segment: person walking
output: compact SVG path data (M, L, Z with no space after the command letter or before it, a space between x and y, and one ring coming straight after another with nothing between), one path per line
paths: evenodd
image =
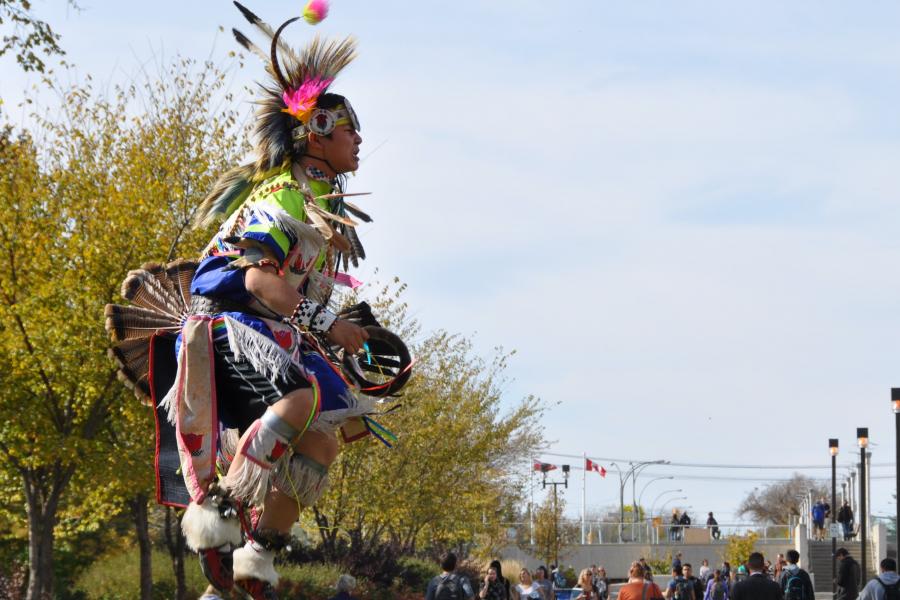
M792 549L787 551L786 555L787 565L783 568L779 579L777 579L783 593L785 600L815 600L814 590L810 576L804 569L800 568L799 563L800 555L796 550Z
M706 524L710 531L711 539L718 540L720 539L721 533L719 528L718 523L713 514L713 512L709 512Z
M493 568L496 572L496 577L498 581L502 584L505 590L506 596L508 599L511 594L511 585L509 581L503 574L502 570L502 566L499 560L493 560L489 565L489 569Z
M703 559L701 565L699 572L699 577L703 582L705 586L708 582L712 574L712 572L709 566L709 563L707 559Z
M842 505L838 512L837 521L841 524L843 532L843 540L848 541L853 537L854 517L853 511L847 500L844 500Z
M585 568L579 574L577 587L581 589L579 595L574 598L574 600L601 600L600 592L598 588L593 582L591 569Z
M475 595L470 583L466 577L455 573L457 558L454 553L448 552L442 558L441 563L442 573L431 580L426 590L425 600L439 600L447 596L464 600L473 599Z
M513 600L551 600L542 586L533 581L532 577L528 569L523 568L520 572L519 577L520 583L513 588L514 593Z
M880 563L880 575L874 578L868 582L859 596L859 600L889 600L900 597L900 577L897 572L897 564L895 560L891 558L885 558Z
M720 569L715 569L707 584L703 600L729 600L729 583L727 578Z
M683 575L693 587L694 595L695 600L702 600L705 590L705 584L697 577L693 575L692 565L689 563L683 563Z
M673 566L672 573L672 578L669 582L665 594L666 600L697 600L695 597L693 584L684 577L682 566Z
M760 552L752 552L748 558L747 565L750 574L747 579L735 583L732 589L731 600L782 600L782 591L778 584L768 578L765 573L765 558Z
M507 585L504 584L505 580L498 574L498 570L492 564L488 569L478 595L481 600L509 600L509 593L507 589Z
M836 551L835 555L839 561L838 575L835 580L837 588L836 600L856 600L859 595L859 589L861 576L860 564L851 556L846 548L842 547Z
M651 579L647 580L648 574L639 560L631 564L629 571L629 578L626 584L621 587L616 600L663 600L663 595L659 587Z
M823 541L825 536L825 520L828 513L828 506L821 497L811 510L811 515L814 528L814 538L819 541Z
M336 588L337 594L329 600L357 600L356 597L351 595L354 590L355 590L357 583L355 578L348 574L341 574L336 583Z
M541 564L535 571L533 579L543 590L545 597L553 599L553 584L549 577L547 567ZM510 595L511 599L512 595Z

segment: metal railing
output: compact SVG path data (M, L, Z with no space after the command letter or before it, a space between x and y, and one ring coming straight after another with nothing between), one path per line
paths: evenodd
M673 544L696 543L726 543L728 538L737 536L742 537L754 532L760 541L788 541L793 539L793 528L788 524L777 524L763 525L748 523L720 523L715 528L704 525L692 525L670 524L647 521L635 523L631 522L595 522L587 522L587 543L601 544L612 543ZM573 540L569 543L577 544L580 540Z

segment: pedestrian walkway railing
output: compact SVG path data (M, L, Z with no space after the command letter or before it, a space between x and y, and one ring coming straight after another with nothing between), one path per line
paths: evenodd
M788 541L792 539L793 528L787 524L720 523L715 527L660 523L655 521L617 523L613 522L586 522L584 542L589 544L610 543L677 544L727 543L728 538L746 536L752 533L761 541ZM572 527L567 528L574 539L566 541L575 544L580 543L580 521L576 536Z

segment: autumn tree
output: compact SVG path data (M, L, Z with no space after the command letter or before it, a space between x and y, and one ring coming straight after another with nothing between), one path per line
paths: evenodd
M46 67L43 57L55 55L59 56L65 54L59 43L60 37L48 23L34 17L30 0L0 0L0 29L3 33L0 48L0 57L11 51L16 53L16 60L24 71L33 71L44 72ZM77 4L72 0L68 0L67 5L77 9Z
M372 438L346 445L330 471L331 487L313 511L314 527L327 558L362 565L365 557L410 554L434 548L462 547L468 551L476 538L491 546L503 538L522 490L518 466L543 443L538 427L539 403L532 397L516 402L504 401L502 388L508 355L499 348L486 360L475 353L470 339L440 331L422 337L416 322L408 318L402 298L403 287L395 283L366 293L380 321L409 343L417 359L412 378L402 392L401 408L382 418L383 423L400 437L393 450L383 447Z
M533 549L537 556L541 557L546 563L559 564L561 556L561 548L566 545L580 540L579 536L580 528L564 517L566 503L564 499L557 494L556 490L552 490L546 497L543 503L536 507L534 517L534 533L535 543Z
M108 99L90 85L58 89L59 105L35 115L36 126L29 132L14 133L8 126L0 139L0 361L3 380L0 390L0 486L19 483L27 517L29 560L28 600L53 596L53 552L55 535L66 535L67 528L99 527L105 517L147 492L151 483L152 413L117 382L114 367L105 354L109 343L103 325L103 305L119 300L119 286L127 271L148 260L165 261L183 248L192 256L209 234L188 229L195 209L220 172L236 163L246 149L235 136L236 114L221 108L229 103L224 74L211 65L179 60L158 79L119 89Z
M828 495L826 487L822 484L806 476L795 473L789 480L772 482L760 488L754 488L741 502L737 510L738 515L751 517L756 523L788 524L792 517L800 516L802 499L810 492L816 497Z

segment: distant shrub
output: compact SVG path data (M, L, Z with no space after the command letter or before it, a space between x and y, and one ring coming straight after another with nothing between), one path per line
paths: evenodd
M413 557L403 557L397 562L400 568L399 577L399 583L408 588L415 590L425 590L430 580L441 572L440 567L432 561L422 559Z

